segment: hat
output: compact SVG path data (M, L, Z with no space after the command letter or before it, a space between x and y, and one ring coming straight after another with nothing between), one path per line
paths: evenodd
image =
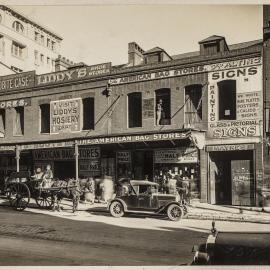
M42 172L41 171L41 168L37 168L36 171L38 173Z

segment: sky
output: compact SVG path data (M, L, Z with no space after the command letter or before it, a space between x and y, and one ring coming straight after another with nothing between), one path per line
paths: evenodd
M172 55L199 50L199 41L212 35L220 35L225 37L228 44L232 44L262 38L262 6L258 5L185 5L181 4L175 5L90 5L78 6L74 2L72 6L63 5L59 6L35 6L31 5L23 6L10 6L60 35L63 39L62 43L61 54L74 62L83 62L89 65L110 62L114 65L127 63L128 57L128 43L135 41L145 50L158 46L164 49L168 54Z

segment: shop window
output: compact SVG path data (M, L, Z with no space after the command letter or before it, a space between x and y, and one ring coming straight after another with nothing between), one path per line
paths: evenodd
M95 125L94 120L94 98L85 98L82 100L83 104L83 130L93 130Z
M23 58L23 55L25 47L24 46L17 43L13 41L12 44L11 51L12 55L20 58Z
M136 92L128 94L128 127L131 128L138 127L142 127L142 94L139 92Z
M24 32L24 28L22 24L20 22L16 21L14 21L12 25L12 27L16 32L23 33Z
M234 80L226 80L222 81L218 82L219 106L219 120L236 120L236 81Z
M5 123L6 125L5 120L5 109L0 109L0 137L4 137L5 133Z
M15 110L15 116L14 131L14 135L23 135L24 133L24 107L16 107Z
M190 85L185 87L185 124L191 126L202 121L202 85Z
M170 89L169 89L163 88L165 89L160 89L156 90L156 125L170 125L171 123L171 108L170 93Z
M40 107L40 133L50 133L50 104L41 104Z

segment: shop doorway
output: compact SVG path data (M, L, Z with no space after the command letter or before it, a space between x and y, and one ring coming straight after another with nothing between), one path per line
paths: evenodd
M229 151L227 152L213 152L209 153L209 160L210 158L209 167L210 189L210 201L212 204L229 205L238 205L249 206L254 204L255 199L254 184L253 155L253 151Z
M133 171L134 179L142 179L142 180L146 179L146 175L148 178L148 180L153 181L153 151L137 151L133 152Z
M54 177L59 179L62 180L69 178L75 178L76 176L76 174L75 161L55 161L54 164Z

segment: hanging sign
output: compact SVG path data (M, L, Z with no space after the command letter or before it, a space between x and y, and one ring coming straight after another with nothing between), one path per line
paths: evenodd
M80 132L82 128L82 99L80 98L76 98L72 99L68 99L64 100L52 101L50 103L50 115L51 119L50 124L50 133L59 134L59 133L72 132Z
M154 114L154 98L150 98L148 99L143 99L142 102L142 113L143 119L153 118L155 117Z

